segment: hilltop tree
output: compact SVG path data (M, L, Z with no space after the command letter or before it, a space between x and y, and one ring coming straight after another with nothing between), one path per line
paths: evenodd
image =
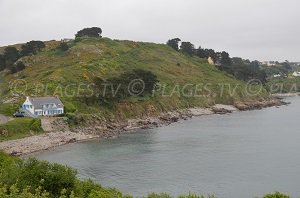
M179 51L179 42L182 40L178 38L173 38L175 39L171 39L167 41L167 45L173 48L174 50Z
M221 65L228 65L228 66L232 64L232 61L230 57L229 53L228 53L224 51L222 52L221 53L221 62L220 60Z
M196 56L197 56L201 58L208 58L208 55L207 55L205 50L203 48L199 47L196 51Z
M191 56L195 54L195 48L193 44L189 42L182 42L180 48L182 52L187 54Z
M77 32L78 33L74 36L77 37L101 37L102 31L102 29L98 27L94 27L90 28L85 28Z
M232 64L235 65L241 65L245 64L245 60L241 59L243 58L237 57L233 57L232 60Z
M28 42L24 45L22 45L21 55L24 56L30 55L33 54L37 54L41 49L45 47L45 46L44 42L40 41L32 41Z

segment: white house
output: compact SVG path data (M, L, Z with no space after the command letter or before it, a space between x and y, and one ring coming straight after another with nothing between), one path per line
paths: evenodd
M300 72L296 71L292 74L294 77L300 77Z
M19 111L24 113L27 116L33 117L44 116L52 116L64 114L64 106L60 99L57 97L36 97L32 98L30 97L26 97L26 99Z

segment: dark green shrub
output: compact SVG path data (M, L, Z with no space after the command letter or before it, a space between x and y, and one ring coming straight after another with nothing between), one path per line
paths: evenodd
M273 194L268 194L263 197L264 198L290 198L290 196L277 192Z
M16 68L19 72L20 71L25 69L25 66L23 62L20 61L16 63Z
M29 126L30 130L37 132L38 132L42 131L41 122L41 120L39 119L34 119L31 121L30 128Z
M76 171L68 167L62 165L56 164L51 164L45 161L39 161L33 158L23 161L19 161L13 165L5 168L5 170L1 171L0 178L0 183L10 186L16 184L19 189L26 189L29 185L31 192L40 187L50 193L51 197L58 197L64 189L69 196L74 188L75 183L76 179Z
M77 110L75 105L69 102L65 102L64 107L64 112L67 113L73 113Z
M69 48L68 44L65 42L61 42L59 46L58 47L59 50L63 51L67 51Z
M24 56L35 54L37 54L41 49L45 47L45 46L44 42L40 41L29 41L31 42L27 42L26 44L21 46L22 50L21 51L21 55Z

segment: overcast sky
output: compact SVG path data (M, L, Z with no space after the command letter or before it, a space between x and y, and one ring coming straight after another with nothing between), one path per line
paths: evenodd
M35 40L46 40L66 38L72 38L77 31L85 27L97 26L103 28L103 36L118 39L165 43L169 38L178 37L184 41L188 41L206 48L212 48L218 51L223 50L227 51L233 56L259 60L300 61L300 0L294 0L167 0L0 0L0 46Z

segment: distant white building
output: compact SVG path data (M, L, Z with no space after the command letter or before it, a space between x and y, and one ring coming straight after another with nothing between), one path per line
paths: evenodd
M281 75L279 74L277 74L272 77L276 78L281 77Z
M73 40L74 39L65 38L60 40L62 41L60 42L69 42Z
M300 72L296 71L292 74L294 77L300 77Z
M57 97L36 97L32 98L30 97L26 97L26 99L22 106L19 110L21 112L25 115L30 117L47 116L52 116L64 114L64 106L60 99Z
M276 61L264 61L263 64L269 66L275 66L276 65Z

